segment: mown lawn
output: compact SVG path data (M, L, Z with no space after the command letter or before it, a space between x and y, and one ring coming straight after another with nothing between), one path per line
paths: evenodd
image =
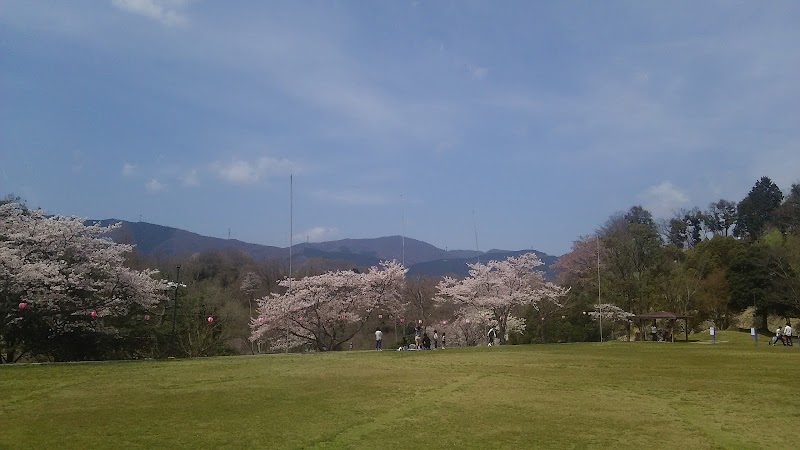
M717 346L698 343L598 343L470 348L420 352L351 352L208 358L187 360L0 366L0 448L497 448L800 448L800 347L767 347L765 338L755 347L744 333L720 332Z

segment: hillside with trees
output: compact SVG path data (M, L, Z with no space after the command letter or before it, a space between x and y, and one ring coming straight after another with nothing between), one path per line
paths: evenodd
M571 288L567 298L585 310L593 310L600 294L600 301L634 314L660 310L666 310L689 316L689 327L696 328L703 324L726 328L732 326L734 317L749 309L754 316L754 324L764 332L767 328L767 318L771 315L789 318L800 314L800 185L794 184L786 195L766 176L757 181L745 198L738 202L722 199L712 203L704 210L697 208L675 212L673 218L657 223L649 212L638 206L613 216L591 236L585 236L575 241L570 252L558 259L554 266L557 282ZM630 321L615 325L630 333Z
M451 267L463 265L467 270L429 274L412 268L437 261L420 262L410 267L384 262L360 243L360 260L330 257L351 252L341 245L312 249L290 267L288 257L258 258L247 248L233 245L184 254L135 252L135 246L120 242L120 225L88 222L72 217L51 216L27 208L21 198L7 196L0 207L0 362L181 357L285 351L320 351L371 348L374 329L384 330L387 346L409 344L418 325L426 332L447 333L449 346L486 343L486 330L494 326L502 344L599 341L601 317L603 336L636 338L641 335L632 316L661 309L688 316L689 331L742 326L735 320L746 311L762 331L769 321L800 316L800 185L796 184L785 194L766 176L739 202L722 199L700 209L682 210L659 222L641 205L611 216L593 235L576 239L570 252L557 259L531 252L495 252L477 255L445 254ZM441 256L434 247L420 244L433 257Z

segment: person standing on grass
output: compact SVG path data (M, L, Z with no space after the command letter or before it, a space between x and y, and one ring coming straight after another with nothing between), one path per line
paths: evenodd
M658 330L655 324L654 323L651 327L651 333L652 339L654 342L658 340L657 339Z
M418 324L415 328L415 342L417 349L421 348L422 344L422 327Z
M443 349L445 349L446 343L446 332L443 331L441 339L442 344L441 347Z
M783 333L785 340L785 345L793 346L792 337L793 330L790 324L791 323L787 321L787 323L783 331Z
M771 340L769 344L770 345L775 346L779 340L783 343L782 334L782 330L780 326L778 326L776 330L775 335Z
M382 351L382 332L379 327L377 327L375 333L375 346L376 350L381 351Z
M433 341L434 349L438 349L438 346L439 338L437 330L434 330L433 337Z
M488 342L489 340L488 346L492 346L495 342L496 334L495 328L496 327L492 326L487 334Z

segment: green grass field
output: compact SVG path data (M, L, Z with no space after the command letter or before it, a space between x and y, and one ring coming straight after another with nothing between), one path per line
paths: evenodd
M768 347L764 338L756 348L745 334L721 331L717 346L698 343L592 343L447 349L422 352L374 351L208 358L187 360L0 366L0 448L440 448L760 448L779 449L800 447L800 347Z

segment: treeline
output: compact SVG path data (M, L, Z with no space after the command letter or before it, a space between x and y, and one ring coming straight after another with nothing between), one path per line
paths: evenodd
M24 361L59 361L185 357L266 352L269 346L251 342L251 321L257 318L256 299L286 292L278 283L289 275L287 260L256 261L242 251L211 251L182 257L140 256L130 244L113 242L106 234L113 228L85 224L82 218L50 216L41 211L27 208L23 199L10 195L0 200L0 364ZM403 285L402 294L408 307L370 323L396 332L398 341L413 330L413 322L433 320L432 299L436 281L412 277ZM352 267L352 263L312 258L294 262L292 276L297 279L337 270L365 270ZM356 336L352 341L356 348L370 348L370 332Z
M483 341L490 325L501 329L500 341L519 343L584 341L599 339L597 303L608 304L604 313L604 336L632 335L630 315L662 309L689 316L689 326L696 329L712 324L723 329L732 325L734 316L752 307L759 326L765 330L768 316L796 317L800 315L800 185L794 184L786 195L768 178L763 177L739 203L720 199L707 207L677 212L673 218L658 222L640 205L612 216L594 235L576 240L571 251L554 263L557 284L570 289L556 301L496 304L500 292L485 292L486 304L475 303L478 296L462 292L469 280L452 280L446 287L440 278L406 277L391 307L379 302L369 308L358 332L346 342L335 342L335 348L370 349L375 328L383 329L387 347L413 342L414 328L422 321L427 331L447 331L449 344L473 345ZM267 352L275 349L277 335L251 341L253 321L270 318L268 314L259 316L257 300L285 294L288 260L257 261L239 251L211 251L184 257L140 256L131 245L116 243L104 236L108 228L85 225L80 218L56 217L28 209L19 197L8 196L0 203L0 362L183 357ZM294 260L292 275L295 280L332 271L365 271L349 262L314 259ZM503 272L490 264L474 268L471 278L480 279L479 274L504 279ZM302 307L295 325L308 328L308 307ZM512 299L519 296L510 288L502 292ZM482 285L501 286L493 281Z
M557 283L570 287L569 302L574 310L592 311L598 302L611 304L631 313L665 310L690 316L689 325L694 328L708 323L725 328L733 325L733 317L753 307L757 326L766 330L768 316L797 317L800 313L800 184L794 184L786 195L766 176L757 181L746 197L737 203L723 199L712 203L704 210L697 208L679 211L671 218L658 223L648 211L637 205L626 212L613 215L595 234L575 241L570 252L556 261ZM615 326L618 332L630 332L630 322L609 324L608 335Z
M253 354L274 351L275 342L250 339L252 335L251 322L258 318L258 300L286 293L286 287L280 284L289 274L288 260L255 260L244 252L232 250L214 250L185 257L174 258L130 256L131 267L155 267L163 278L179 284L170 288L158 316L158 324L153 323L154 345L150 355L155 358L171 355L181 357L233 354ZM437 306L433 299L439 279L419 276L406 278L400 291L399 308L383 308L373 312L363 331L356 335L340 348L367 349L373 347L373 333L376 327L383 328L387 347L412 342L415 324L420 320L427 324L440 323L453 315L450 308ZM354 267L352 262L313 258L305 258L293 263L292 278L298 280L332 271L346 271L365 272L368 267ZM175 344L171 348L173 312L175 315ZM290 351L303 351L306 346L298 346ZM208 317L213 317L214 321L209 324ZM177 308L175 301L177 290Z

